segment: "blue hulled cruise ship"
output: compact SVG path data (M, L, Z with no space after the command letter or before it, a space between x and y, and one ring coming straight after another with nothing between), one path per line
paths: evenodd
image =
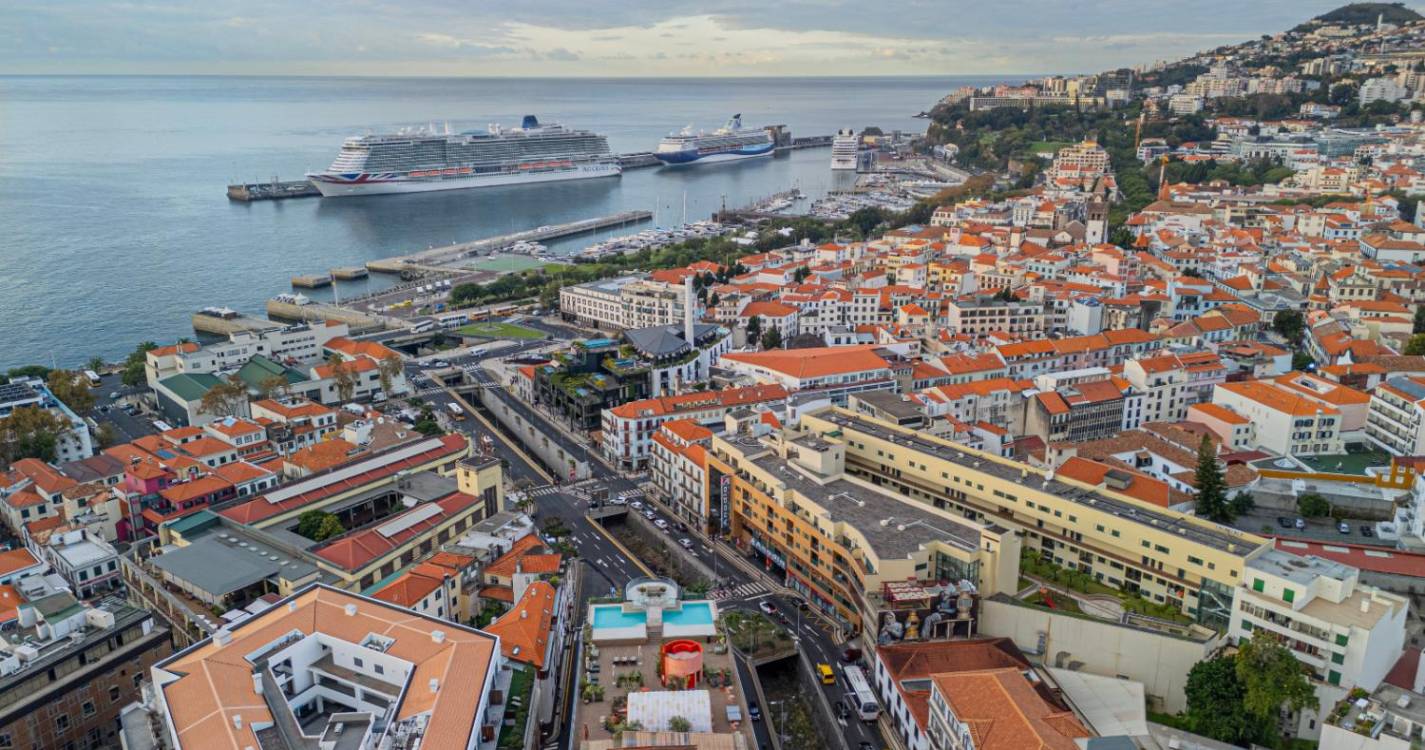
M732 161L773 155L774 143L771 133L767 129L759 128L743 129L741 121L741 114L732 117L725 126L711 133L692 132L690 127L662 139L653 155L666 165L680 165Z

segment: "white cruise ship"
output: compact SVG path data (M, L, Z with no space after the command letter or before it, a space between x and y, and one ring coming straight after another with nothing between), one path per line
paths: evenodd
M722 162L769 156L774 153L774 143L770 132L764 128L743 129L740 113L732 117L725 126L709 134L692 132L691 127L685 128L680 132L663 138L652 155L666 165L684 165L688 164Z
M831 153L831 170L856 170L859 165L859 149L860 139L852 129L840 129L832 140Z
M425 132L359 136L346 139L333 164L324 171L306 175L324 197L339 197L458 189L619 176L622 169L610 153L606 137L588 130L569 129L557 124L541 124L533 115L524 117L520 128L505 129L493 124L486 132L470 131L456 134Z

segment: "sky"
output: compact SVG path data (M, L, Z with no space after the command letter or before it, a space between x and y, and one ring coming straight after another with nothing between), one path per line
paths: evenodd
M1345 2L1341 0L751 0L307 0L126 0L0 0L0 74L252 74L277 75L593 76L959 75L1084 73L1184 57L1197 51L1280 31Z

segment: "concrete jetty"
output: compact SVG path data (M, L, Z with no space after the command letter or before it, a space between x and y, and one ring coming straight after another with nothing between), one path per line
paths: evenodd
M330 270L330 276L335 279L340 280L356 280L368 277L368 271L365 267L359 266L351 267L338 267Z
M266 306L267 313L271 318L299 322L317 322L331 320L342 322L349 326L352 333L364 333L386 329L385 321L380 317L366 314L350 309L329 304L311 301L300 295L280 295L267 301Z
M194 313L192 317L192 324L195 332L227 337L234 333L261 331L279 328L283 325L271 320L244 315L228 308L209 307Z
M314 289L331 285L333 282L333 277L329 274L306 274L291 277L291 285L294 287Z
M440 247L405 255L367 262L365 267L375 273L398 273L409 270L432 271L447 271L459 270L441 267L459 260L491 252L520 241L539 242L600 230L606 228L644 222L653 219L652 211L636 210L555 225L548 225L529 230L463 243Z

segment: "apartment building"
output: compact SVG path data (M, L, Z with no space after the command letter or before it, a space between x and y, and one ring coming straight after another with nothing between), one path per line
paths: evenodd
M1210 352L1178 355L1170 353L1130 360L1124 364L1123 376L1142 397L1141 421L1124 424L1128 428L1136 427L1140 422L1178 422L1186 419L1190 406L1210 401L1214 386L1225 382L1227 369L1216 355Z
M1024 748L1077 748L1081 739L1095 736L1067 707L1041 687L1026 671L1011 666L980 671L932 675L930 679L929 718L928 738L930 750L1020 750ZM987 734L981 732L986 723L993 723L995 732Z
M701 528L708 527L710 520L706 489L706 454L714 433L709 429L691 420L680 419L665 422L652 437L652 447L649 465L651 481L678 517Z
M120 710L143 697L140 688L147 668L172 653L168 629L160 625L151 613L108 598L93 606L84 605L67 592L37 591L32 598L12 593L9 606L17 607L12 624L7 626L0 666L0 748L117 748Z
M1366 439L1396 456L1413 456L1425 454L1425 377L1408 375L1391 378L1379 384L1371 391L1366 424L1364 430Z
M953 634L968 635L974 612L969 593L984 596L1017 588L1020 537L994 522L978 523L934 507L910 501L846 473L846 443L781 430L764 436L713 437L707 460L707 479L716 515L726 514L733 542L844 627L871 635L885 628L901 629L914 612L925 637L944 638ZM946 610L932 622L927 604L939 599Z
M788 391L781 384L768 384L714 391L700 391L628 402L601 412L601 433L604 456L622 466L636 470L645 467L651 454L653 437L665 423L675 420L686 420L702 426L720 425L725 415L735 409L750 408L778 410L784 406Z
M945 307L945 326L952 332L966 334L984 334L1003 332L1024 336L1042 335L1046 329L1047 318L1043 304L1015 301L1011 302L995 298L976 298L971 300L953 299L948 301Z
M363 750L390 746L397 740L426 747L472 750L498 731L501 711L489 712L501 659L498 638L472 628L316 583L241 622L217 631L212 637L152 667L157 710L168 743L176 750L237 750L260 747L339 747Z
M1253 423L1252 447L1261 448L1282 455L1311 455L1339 453L1343 451L1340 409L1304 396L1294 390L1269 381L1245 381L1221 384L1215 389L1212 402L1248 419Z
M1237 641L1249 639L1255 630L1264 629L1290 650L1309 670L1323 710L1333 705L1352 688L1376 689L1405 650L1405 630L1409 600L1361 583L1357 568L1313 556L1299 556L1275 549L1263 549L1250 556L1238 586L1228 636ZM1297 735L1311 739L1321 730L1316 713L1308 711L1297 717Z
M1036 436L1048 443L1068 441L1079 442L1107 437L1140 422L1141 399L1122 378L1107 378L1063 385L1053 389L1043 388L1027 401L1025 417L1025 434Z
M244 331L231 334L229 340L207 346L185 343L155 349L145 353L146 381L150 388L156 388L159 382L177 374L212 374L237 370L257 355L279 363L310 364L322 360L324 348L331 340L348 335L348 326L338 321L287 326L261 331Z
M1109 488L1092 486L931 436L901 429L836 408L801 416L800 429L845 446L846 472L928 507L947 510L977 521L1013 530L1022 535L1026 548L1059 565L1084 572L1105 585L1137 593L1153 601L1170 604L1208 626L1223 630L1230 617L1233 589L1241 579L1245 555L1268 543L1262 538L1118 494Z
M560 313L566 319L590 326L610 330L632 329L681 323L684 317L684 285L651 280L643 275L630 275L564 287L560 291Z
M55 397L43 380L36 378L17 378L0 385L0 418L8 417L15 409L23 407L40 409L64 422L69 427L57 435L55 447L56 461L62 463L85 459L94 455L94 442L87 423L67 405Z

